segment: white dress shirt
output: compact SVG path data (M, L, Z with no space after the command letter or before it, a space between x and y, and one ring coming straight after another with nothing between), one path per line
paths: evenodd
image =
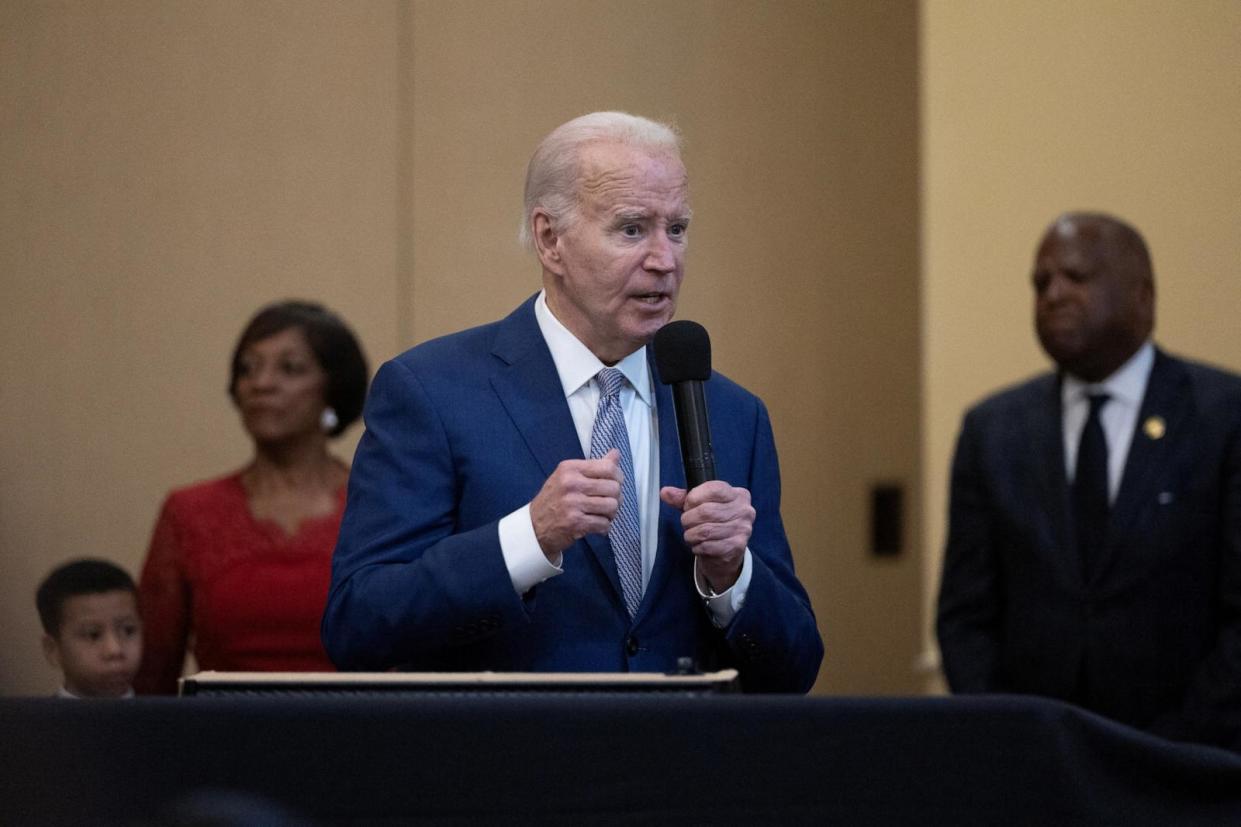
M1109 400L1101 409L1099 416L1108 448L1108 466L1109 500L1115 502L1154 360L1154 347L1148 340L1128 361L1102 382L1090 384L1066 372L1062 384L1062 417L1067 480L1072 484L1075 477L1077 453L1082 432L1089 414L1089 396L1100 392L1108 394Z
M643 589L648 585L658 547L659 485L659 452L658 423L653 386L645 346L613 365L625 375L629 385L621 390L621 401L634 464L634 483L639 502ZM595 375L606 366L551 313L542 291L534 304L537 323L551 353L582 448L583 456L588 456L599 394ZM499 520L500 546L515 590L520 594L563 571L563 555L554 565L544 554L535 535L528 504ZM723 628L742 606L752 571L751 554L747 547L740 577L733 587L717 595L706 594L695 576L696 583L716 625Z

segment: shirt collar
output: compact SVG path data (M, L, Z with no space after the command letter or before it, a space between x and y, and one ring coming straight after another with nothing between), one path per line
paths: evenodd
M1089 394L1101 391L1106 392L1109 397L1135 408L1140 406L1154 361L1154 346L1148 339L1134 355L1112 374L1101 382L1090 383L1065 372L1062 387L1062 401L1065 407L1075 401L1083 399Z
M535 303L536 321L551 353L566 398L572 395L591 380L605 365L555 317L546 303L545 291L540 291ZM653 404L649 369L645 345L626 357L613 366L621 371L644 403L649 406Z

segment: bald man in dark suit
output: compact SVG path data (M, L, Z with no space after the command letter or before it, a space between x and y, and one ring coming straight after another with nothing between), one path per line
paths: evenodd
M1241 747L1241 377L1169 355L1152 343L1155 294L1150 256L1138 231L1110 215L1077 212L1060 217L1047 230L1037 251L1033 275L1036 326L1041 345L1059 368L984 400L966 414L952 467L949 530L936 624L945 673L952 691L1030 693L1065 700L1120 721L1174 739Z

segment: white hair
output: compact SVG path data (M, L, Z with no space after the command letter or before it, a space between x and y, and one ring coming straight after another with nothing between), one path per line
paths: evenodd
M537 207L546 210L557 229L574 220L579 202L578 180L580 155L583 148L593 143L616 143L657 152L680 156L681 142L679 133L670 125L618 111L606 111L587 114L564 123L545 137L536 149L528 165L524 193L524 211L518 239L528 249L534 249L530 223L531 214Z

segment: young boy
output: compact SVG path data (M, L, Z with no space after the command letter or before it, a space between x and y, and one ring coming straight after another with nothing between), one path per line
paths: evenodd
M54 569L40 585L36 594L36 603L44 631L42 642L44 653L50 663L62 671L64 680L58 696L74 698L119 698L133 696L132 680L139 666L142 653L142 627L137 608L135 585L129 574L109 561L87 559L69 562Z

